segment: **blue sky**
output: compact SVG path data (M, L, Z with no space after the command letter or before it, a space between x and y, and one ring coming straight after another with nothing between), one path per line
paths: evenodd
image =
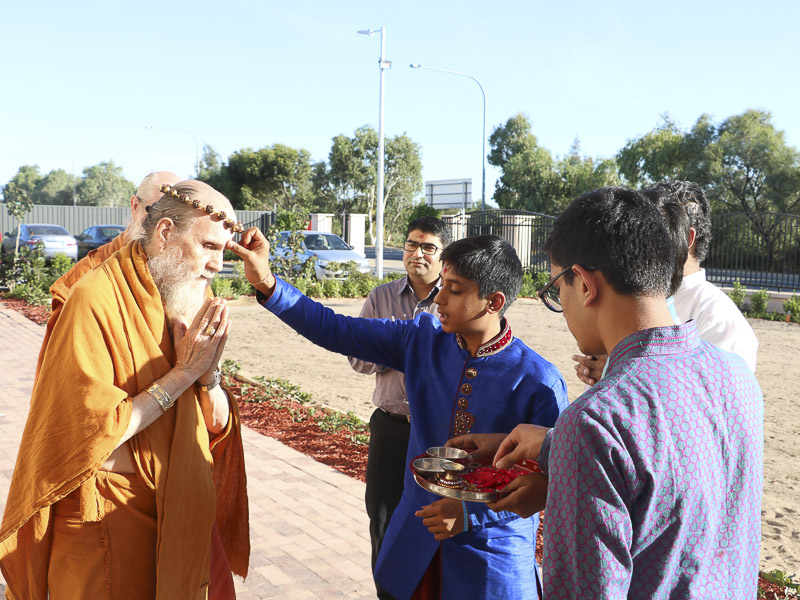
M407 134L421 146L425 180L472 177L476 199L481 177L482 101L479 87L468 78L409 68L411 62L468 73L481 80L487 94L487 134L517 112L528 114L540 144L563 156L577 136L585 155L610 157L630 139L654 128L666 112L683 127L690 127L704 111L718 121L752 107L770 111L791 145L800 146L797 25L800 21L800 3L794 2L569 2L514 1L490 3L474 1L252 1L205 2L91 0L70 2L6 2L0 10L0 61L3 84L0 96L0 185L12 177L21 165L38 163L43 174L60 167L69 173L111 158L136 185L151 170L171 170L188 177L193 171L196 144L209 144L224 158L244 147L260 148L277 143L308 149L316 161L326 159L332 138L368 123L377 129L380 38L357 35L356 30L386 27L386 55L393 65L386 75L385 135ZM487 194L490 198L498 172L487 164Z

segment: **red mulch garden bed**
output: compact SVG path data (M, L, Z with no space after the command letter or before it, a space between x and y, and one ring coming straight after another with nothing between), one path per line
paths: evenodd
M242 421L245 425L262 434L276 439L300 452L349 476L364 481L367 461L367 445L354 443L352 434L349 430L324 431L311 416L300 419L308 408L298 402L287 402L279 398L265 398L255 392L253 386L228 378L227 387L237 398ZM38 324L46 325L50 312L49 305L35 306L14 298L0 298L0 302ZM787 597L786 593L778 586L759 577L759 584L767 600L779 600ZM536 551L537 559L541 562L543 542L540 523Z
M237 397L242 422L250 428L262 434L273 438L318 461L354 478L365 481L365 477L368 448L366 444L356 444L349 430L324 431L313 416L308 416L307 411L309 407L298 402L287 402L280 398L262 396L263 392L257 393L254 387L227 377L226 387Z
M22 300L14 298L0 298L0 303L4 304L9 308L19 312L32 321L41 325L46 325L50 314L50 304L39 306L35 305L31 305Z

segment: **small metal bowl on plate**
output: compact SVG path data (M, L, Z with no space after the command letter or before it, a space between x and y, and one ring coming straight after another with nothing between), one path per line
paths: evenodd
M445 470L443 465L447 463L451 464L453 462L444 458L434 457L427 457L414 460L412 464L415 470L421 473L443 473Z
M442 458L452 460L464 459L468 455L467 451L457 448L440 446L438 447L434 447L428 448L427 453L430 457Z

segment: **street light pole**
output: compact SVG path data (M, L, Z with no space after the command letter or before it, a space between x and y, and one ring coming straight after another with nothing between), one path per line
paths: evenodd
M377 30L359 30L357 33L370 36L379 31L381 35L381 52L379 60L380 84L379 100L378 153L377 180L376 235L376 278L383 279L384 210L384 71L391 68L391 61L385 60L385 26Z
M60 155L52 155L40 153L37 153L36 156L48 157L55 158L61 158L67 160L71 163L72 167L72 184L73 192L72 196L73 202L73 206L77 206L76 199L76 188L75 179L76 181L75 172L75 165L74 161L70 158L66 156Z
M176 132L180 132L185 133L191 136L194 141L195 147L195 154L196 158L195 163L195 176L199 176L199 147L197 139L193 133L187 130L181 129L154 127L150 125L146 125L145 129L155 130Z
M467 77L476 82L480 88L483 99L483 128L482 151L482 158L481 162L482 168L482 187L481 202L482 210L486 211L485 194L486 172L485 162L486 160L486 98L485 91L480 81L473 76L466 73L458 72L450 70L421 65L416 63L409 64L410 68L425 69L436 71Z

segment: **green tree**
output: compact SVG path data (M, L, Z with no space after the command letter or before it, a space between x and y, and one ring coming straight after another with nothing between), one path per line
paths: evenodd
M32 196L33 204L48 205L73 205L73 196L75 181L73 176L61 169L57 169L52 171L43 177L37 184Z
M397 244L404 238L406 221L415 201L423 190L422 173L422 166L419 145L412 141L405 133L404 134L387 139L385 145L384 186L384 221L388 239ZM371 227L372 219L372 214L368 211L368 219ZM375 239L374 235L370 231L370 238Z
M362 126L355 131L352 137L340 135L333 138L327 166L318 164L314 168L314 188L319 204L327 206L334 212L343 213L365 212L368 216L368 227L369 239L373 244L375 239L373 216L376 212L377 186L378 135L371 126ZM384 209L386 238L396 239L403 236L405 220L416 196L422 191L421 162L419 145L404 134L385 139L384 182Z
M230 199L235 195L230 180L228 172L227 165L223 163L220 156L210 145L206 144L203 148L201 159L199 165L197 179L209 185Z
M690 132L683 132L678 125L665 114L660 124L650 132L628 141L616 156L619 172L629 186L640 187L668 179L693 181L701 185L709 184L709 176L706 153L715 136L715 129L708 115L702 114Z
M501 208L524 210L548 214L558 214L577 196L592 189L618 183L615 161L607 159L596 159L581 156L579 141L575 140L567 156L556 160L548 150L538 145L538 140L532 132L530 121L521 113L511 117L504 125L496 127L489 139L491 148L488 159L489 163L500 168L503 174L496 183L494 199Z
M752 213L766 212L796 213L800 205L800 152L785 143L784 131L777 131L771 121L771 113L757 110L749 110L740 115L729 117L717 128L714 142L708 146L707 158L711 183L709 196L721 207L729 211Z
M32 197L37 184L41 179L38 166L22 166L15 175L3 188L3 195L9 215L21 222L32 206ZM14 269L18 266L19 252L19 229L18 227L15 245Z
M8 206L9 213L20 219L30 208L35 191L42 178L37 165L26 165L20 167L15 175L3 188L3 194L4 200ZM13 210L17 210L16 206L21 203L23 204L27 201L29 205L18 217L12 213L12 205L15 205Z
M135 185L122 175L122 168L115 165L112 159L87 168L83 169L83 178L78 185L79 204L91 206L124 206L128 205L130 198L135 192Z
M310 153L304 149L296 149L280 144L258 150L248 148L235 152L228 160L227 173L231 188L231 199L235 207L250 210L270 210L276 205L284 210L296 211L306 207L310 198L312 167Z
M561 210L575 198L588 191L601 187L616 185L620 183L617 171L616 161L612 159L595 159L581 155L580 143L576 137L568 154L557 162L556 167L561 183L558 201Z

